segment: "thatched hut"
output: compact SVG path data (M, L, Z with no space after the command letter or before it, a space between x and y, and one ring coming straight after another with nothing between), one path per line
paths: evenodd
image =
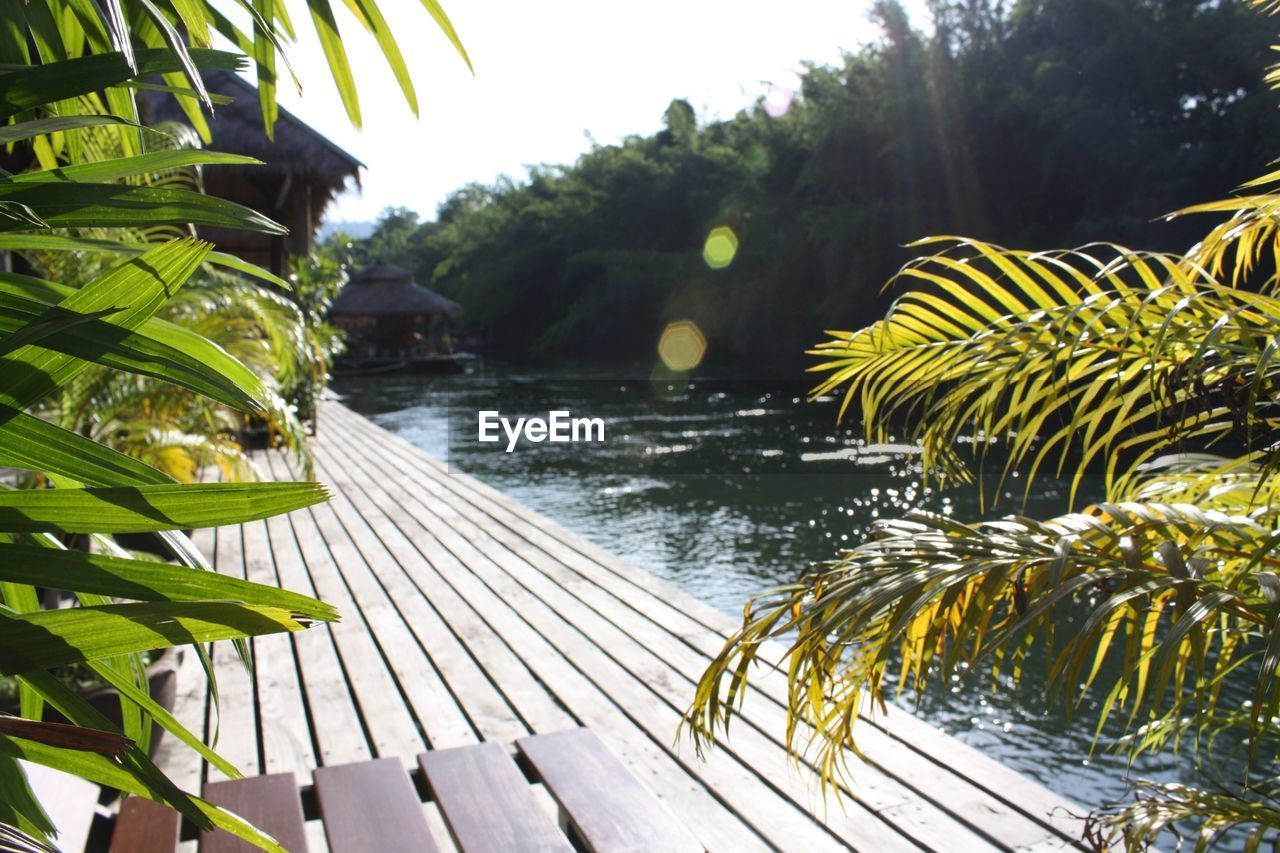
M204 174L205 189L212 195L245 205L283 223L291 232L284 237L220 229L202 229L202 235L216 242L218 248L283 275L286 256L308 254L312 248L326 206L352 182L358 186L362 163L285 109L280 109L272 142L263 129L257 91L251 83L232 72L208 71L203 74L209 92L233 98L231 103L218 105L210 121L211 149L255 157L266 165L239 167L209 167ZM142 106L146 123L187 120L172 96L148 97Z
M348 356L353 359L418 358L446 353L452 351L452 324L461 311L458 304L414 282L409 272L393 264L379 262L354 275L335 300L329 312L329 319L332 324L346 331Z

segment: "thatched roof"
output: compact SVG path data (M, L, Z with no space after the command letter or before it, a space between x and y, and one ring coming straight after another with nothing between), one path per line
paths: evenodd
M401 315L440 315L455 317L462 311L458 304L414 282L409 272L393 264L379 262L355 275L333 303L329 313L330 317L349 316L379 317Z
M274 127L275 142L268 138L262 123L257 90L252 83L231 72L213 71L203 74L209 92L232 98L231 103L219 103L208 121L212 150L248 155L265 163L260 166L216 166L204 170L205 190L211 195L240 203L273 218L290 230L284 238L225 229L201 228L200 235L216 242L221 249L283 275L287 255L303 256L313 250L315 234L330 202L353 178L358 187L362 163L283 108ZM142 91L139 99L143 122L150 124L171 121L186 123L186 117L172 96Z
M282 107L274 131L274 143L265 133L261 116L257 91L253 84L233 72L216 70L202 72L206 87L212 93L233 98L231 103L216 105L208 123L212 138L210 149L255 157L266 164L255 168L255 174L288 174L313 178L319 177L339 192L349 176L359 182L359 171L364 164ZM153 123L164 121L188 122L185 115L172 96L148 98L148 122Z

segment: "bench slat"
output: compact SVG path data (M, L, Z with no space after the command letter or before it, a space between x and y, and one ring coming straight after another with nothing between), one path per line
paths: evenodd
M609 749L592 731L580 728L571 730L519 739L516 745L563 811L569 825L591 853L622 853L626 851L703 851L700 843Z
M203 788L203 798L236 814L274 838L291 853L308 853L304 818L297 783L291 772L245 777L237 780L209 782ZM200 841L200 853L250 853L258 848L221 829L203 832Z
M124 799L117 817L110 849L111 853L146 853L150 851L171 851L177 849L181 825L181 816L179 812L165 805L138 796L130 796Z
M470 746L436 750L421 754L418 759L431 791L459 848L467 853L505 853L512 850L531 851L572 851L572 847L537 801L528 782L501 746L491 742Z
M367 851L416 853L439 850L430 833L418 795L408 774L398 758L385 758L364 762L320 768L314 772L315 788L320 811L331 853L363 853Z

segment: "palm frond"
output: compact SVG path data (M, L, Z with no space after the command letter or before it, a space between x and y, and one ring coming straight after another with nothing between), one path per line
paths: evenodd
M854 741L858 713L889 699L893 685L919 693L968 671L1022 678L1024 664L1034 655L1046 663L1048 697L1071 704L1095 687L1104 696L1101 717L1115 716L1129 732L1159 720L1218 712L1223 678L1243 668L1255 672L1249 730L1253 738L1280 708L1280 685L1270 646L1280 631L1278 536L1249 518L1185 505L1130 502L1100 505L1043 522L1017 515L972 525L927 512L876 524L868 540L800 581L751 602L742 628L729 641L702 678L688 721L703 743L714 741L742 701L746 676L766 639L786 639L792 749L817 752L820 766L838 768ZM1154 744L1136 738L1131 743L1138 751Z
M1188 832L1194 834L1194 852L1199 853L1209 849L1230 830L1248 828L1243 837L1243 848L1251 853L1266 843L1274 845L1280 837L1280 808L1276 804L1273 790L1270 797L1258 794L1247 795L1226 791L1208 791L1181 784L1144 782L1137 785L1132 802L1113 805L1090 815L1085 835L1097 849L1123 849L1132 853L1149 850L1166 832L1181 841Z
M978 462L999 445L1006 474L1025 464L1031 480L1047 464L1057 473L1074 466L1073 494L1093 461L1105 463L1109 496L1127 495L1131 469L1190 439L1208 442L1234 436L1261 443L1275 440L1270 401L1276 370L1269 357L1280 299L1218 285L1206 272L1175 257L1101 245L1071 252L1039 253L1013 251L981 242L947 238L945 250L909 263L895 279L920 285L899 299L884 320L853 334L836 332L810 352L821 360L812 370L824 374L813 395L842 394L841 416L855 403L870 441L881 442L904 432L922 446L925 471L943 481L972 482L972 464L957 451L957 444L970 443Z
M1224 280L1229 269L1231 285L1236 286L1249 279L1264 259L1270 260L1272 270L1280 269L1276 262L1280 259L1280 197L1273 193L1236 196L1212 202L1188 206L1168 215L1170 219L1196 214L1230 214L1229 218L1217 225L1188 252L1188 262L1206 269L1215 279ZM1279 176L1272 174L1246 184L1243 188L1251 188L1264 183L1274 183ZM1278 287L1274 274L1265 287L1272 292Z

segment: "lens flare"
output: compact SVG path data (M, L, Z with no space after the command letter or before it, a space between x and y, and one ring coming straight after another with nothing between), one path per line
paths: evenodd
M710 231L704 244L703 255L704 262L712 269L723 269L729 266L733 261L739 246L738 236L729 226L717 226Z
M696 324L687 320L681 320L669 324L661 334L658 344L658 354L664 366L671 371L682 372L693 370L702 362L708 344L704 335Z
M794 93L791 89L771 84L765 97L763 106L766 115L774 119L780 118L788 112L794 98Z

